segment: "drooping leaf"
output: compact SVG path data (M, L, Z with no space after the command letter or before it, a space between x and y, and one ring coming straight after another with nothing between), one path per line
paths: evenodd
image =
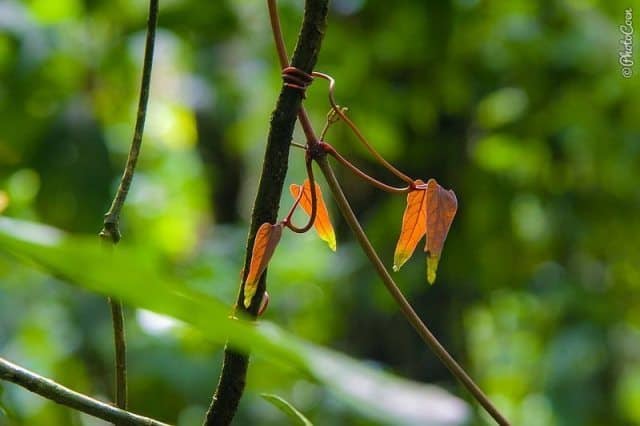
M403 215L401 231L396 247L394 255L393 271L398 271L401 267L412 255L418 243L426 233L427 222L426 219L426 191L423 189L417 189L410 191L407 195L407 204ZM414 184L419 185L425 184L421 180L417 180Z
M282 235L283 224L279 223L274 225L269 223L265 223L261 225L256 234L252 251L250 266L244 288L244 306L248 308L256 291L258 282L262 274L266 268Z
M315 182L316 204L316 217L314 223L314 228L321 239L326 242L332 251L336 251L336 239L334 230L329 217L327 208L323 198L320 186ZM306 178L303 184L304 191L300 203L304 211L310 216L312 212L312 207L310 183ZM293 183L290 187L290 192L294 199L298 198L301 186Z
M279 409L284 413L296 424L302 426L313 426L313 424L298 410L290 403L284 399L274 394L262 393L260 396L267 401Z
M265 357L275 364L291 367L321 383L342 401L363 415L379 423L390 424L418 424L461 425L468 419L470 410L464 401L437 387L400 378L374 368L337 352L306 342L287 333L272 323L262 320L258 324L240 319L229 319L229 307L217 299L191 289L188 283L166 273L159 258L150 255L148 249L121 242L107 257L96 236L70 236L49 226L0 217L0 254L14 256L24 261L26 266L34 264L71 284L102 294L118 298L129 305L173 317L191 326L213 341L223 344L228 340L234 347ZM0 287L7 283L0 279Z
M436 274L439 261L444 243L457 210L457 199L455 193L451 190L446 190L439 185L435 179L430 179L427 183L426 195L427 217L427 228L426 232L427 238L425 249L427 256L427 279L430 284L433 284L436 278Z

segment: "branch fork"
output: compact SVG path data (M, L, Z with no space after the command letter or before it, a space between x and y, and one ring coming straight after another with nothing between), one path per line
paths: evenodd
M305 158L309 180L313 180L311 161L315 161L319 166L346 221L389 292L397 303L402 313L424 341L452 373L496 421L499 425L510 425L507 421L470 377L445 349L418 316L395 283L368 239L351 208L326 158L327 153L340 163L371 184L383 190L394 193L405 193L428 188L400 171L385 160L373 147L346 114L346 108L338 106L334 98L335 80L327 74L311 71L307 72L296 66L296 55L292 65L288 60L275 0L267 0L270 18L279 61L283 71L284 86L277 107L279 114L297 115L306 137ZM225 360L219 384L204 425L228 425L233 417L243 390L249 357L227 348L225 352ZM344 158L330 145L324 141L328 128L339 119L346 123L360 141L377 160L407 185L406 187L394 187L381 182L363 172ZM314 76L329 81L329 100L332 109L319 139L301 102L289 104L295 110L281 111L281 102L286 95L284 89L291 88L299 90L301 99ZM327 0L306 0L305 18L295 54L300 53L299 48L305 44L303 37L320 28L324 29L327 10ZM317 212L317 200L313 202L309 222L304 228L297 228L291 222L292 214L302 200L302 189L292 207L281 224L296 232L309 230ZM260 223L267 225L273 222L277 213L277 202L266 220L257 218L256 211L262 208L263 199L259 188L252 224L252 237ZM277 133L276 123L272 122L262 178L275 171L268 169L270 156L271 137ZM261 302L266 286L265 274L262 273L256 294ZM311 49L314 64L322 35L322 30L314 46L306 46ZM279 141L287 147L300 145L291 143L292 128L287 128L286 141ZM251 302L246 308L255 318L256 304ZM246 264L251 260L249 252L255 241L250 236ZM287 159L285 155L278 165L286 171ZM275 191L279 194L284 182L281 178ZM241 285L239 297L241 301L245 288ZM311 184L311 195L316 191Z
M326 158L326 154L329 154L357 175L378 188L393 193L405 193L418 190L428 191L429 185L416 180L401 172L388 162L375 150L355 124L346 115L346 108L340 107L334 99L335 80L327 74L312 71L310 76L324 79L329 82L329 101L332 109L329 114L320 139L316 136L304 107L300 106L298 117L307 138L307 168L309 169L309 157L318 163L345 219L388 290L395 300L409 323L415 328L419 335L451 372L466 388L499 425L510 425L506 419L464 370L440 343L413 309L393 280L366 236L341 189L339 184ZM328 128L338 119L344 121L361 142L374 157L378 161L397 177L407 183L406 187L392 187L377 180L363 172L343 157L330 145L324 141ZM276 48L285 78L285 84L297 84L303 93L311 79L307 74L289 66L275 1L267 0ZM297 82L291 80L292 76L303 79Z

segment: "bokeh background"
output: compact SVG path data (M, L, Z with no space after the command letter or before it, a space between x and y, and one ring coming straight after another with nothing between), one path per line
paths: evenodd
M435 179L458 195L459 211L446 244L435 286L426 285L424 256L419 251L395 277L426 322L516 425L640 425L640 63L631 79L622 78L618 57L624 11L634 5L624 1L568 0L550 2L514 1L333 0L328 29L317 68L337 78L337 99L385 157L414 177ZM218 1L162 0L147 126L140 165L122 218L124 239L163 256L168 270L231 305L235 297L250 212L262 159L270 115L281 83L264 1ZM0 209L4 215L41 222L76 233L97 233L122 169L132 132L140 75L147 5L143 0L1 0L0 5ZM396 308L332 206L339 253L333 255L316 236L286 234L269 270L271 303L265 317L307 340L331 347L414 380L434 383L469 399L435 357L426 350ZM106 301L6 257L0 257L0 354L76 389L108 397L112 391L112 354L110 320ZM132 409L178 425L199 424L217 380L222 349L188 328L152 313L127 307ZM319 425L371 424L311 381L257 359L236 424L286 424L286 417L256 395L266 390L284 396ZM340 178L366 231L390 266L405 199L379 192L341 169ZM0 383L1 425L61 425L102 424L11 386ZM326 136L339 151L379 179L395 182L339 123ZM302 0L279 1L286 38L291 49L302 14ZM325 82L317 81L309 90L306 103L319 129L328 110ZM303 153L292 150L288 184L303 180ZM471 425L490 424L482 413L474 411Z

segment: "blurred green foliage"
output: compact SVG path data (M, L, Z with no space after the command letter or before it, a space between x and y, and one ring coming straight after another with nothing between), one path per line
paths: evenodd
M543 3L527 0L506 2L397 0L334 0L318 69L337 78L337 99L386 157L415 178L435 178L458 195L459 211L446 244L435 287L425 285L423 260L413 259L395 276L424 319L516 425L640 425L640 244L640 120L640 77L622 78L617 58L626 2L569 0ZM147 128L139 169L123 217L123 238L162 260L167 273L179 275L195 289L233 303L270 115L280 83L264 2L168 0L162 3ZM4 215L46 223L72 232L97 233L116 186L131 138L142 57L146 1L1 0L0 13L0 207ZM269 271L271 303L265 317L304 339L335 348L412 379L436 383L467 397L433 355L429 354L396 309L336 214L339 254L332 254L314 235L285 235ZM110 320L103 298L66 285L63 281L0 256L0 354L74 388L106 397L112 393ZM137 411L184 426L199 423L216 382L222 347L147 311L129 307L127 328L130 344L131 406ZM368 424L338 400L310 381L258 359L252 365L248 391L236 424L284 424L285 416L258 396L261 391L282 395L316 424ZM340 178L374 244L390 265L405 200L378 192L342 170ZM1 383L0 401L12 425L94 424L87 418ZM345 155L377 177L391 181L392 177L378 166L339 123L326 138ZM320 129L328 108L325 83L319 80L308 91L309 114ZM302 14L302 1L282 0L280 5L286 38L292 44ZM302 152L291 151L290 182L303 180ZM473 424L485 424L487 417L478 412Z
M204 293L191 289L190 285L164 270L161 259L151 255L143 248L122 244L116 249L109 245L105 246L93 236L77 237L67 235L56 229L29 222L0 218L0 246L3 253L24 262L31 262L52 275L62 278L68 283L116 298L140 309L147 309L144 319L140 318L151 330L178 329L188 325L214 342L231 345L240 350L250 351L254 356L261 356L277 366L292 369L303 377L307 376L343 400L353 409L365 417L380 422L411 424L429 423L446 426L463 423L468 416L468 407L463 401L438 388L386 374L363 362L359 363L349 357L289 335L268 321L248 322L239 312L238 317L230 318L228 307L219 300ZM304 418L287 401L272 394L261 393L262 397L298 421Z

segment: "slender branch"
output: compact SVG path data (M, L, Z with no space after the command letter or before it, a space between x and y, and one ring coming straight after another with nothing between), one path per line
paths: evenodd
M158 15L158 0L150 0L147 31L142 74L142 79L134 133L126 165L117 192L109 209L104 218L104 227L100 234L104 239L110 239L115 243L119 242L121 235L119 229L119 216L129 191L135 171L141 147L144 130L149 94L156 30Z
M109 297L108 300L111 312L113 333L115 360L115 398L116 406L122 409L127 409L128 393L126 346L126 339L123 306L119 300Z
M291 142L291 146L305 150L308 148L306 146L295 142Z
M286 45L283 38L279 16L277 9L276 0L267 0L267 3L271 25L279 61L281 68L285 68L290 65L287 53ZM314 131L307 114L304 108L299 108L298 113L298 117L308 142L316 140L315 139Z
M355 174L370 184L386 192L393 193L406 193L413 189L411 185L404 187L394 187L381 182L367 174L350 162L335 150L330 144L323 142L323 146L326 152L335 158L339 162Z
M298 228L292 225L291 220L292 217L303 196L304 192L301 190L296 198L289 211L285 217L282 221L283 225L291 229L295 232Z
M274 41L280 65L283 69L289 65L288 55L285 42L284 41L277 7L276 0L267 0L267 4Z
M334 97L335 81L332 77L326 74L318 72L311 73L315 77L319 77L329 81L329 100L332 107L335 112L348 126L366 148L374 157L379 162L384 166L392 173L402 180L408 183L412 183L414 180L396 168L381 155L376 150L368 141L364 135L355 124L344 112L337 104Z
M118 425L135 426L170 426L165 423L120 409L113 406L67 388L49 379L36 374L0 357L0 380L12 382L30 391L62 405L78 410L90 415Z
M327 115L326 121L319 138L320 141L325 141L326 134L331 126L340 120L340 118L337 114L332 106ZM337 106L344 112L348 108Z
M294 88L283 86L280 93L271 121L260 182L254 204L251 223L245 255L245 267L236 307L255 318L259 309L266 286L266 270L260 279L251 305L245 309L242 302L244 298L244 281L249 268L251 254L256 233L260 225L266 222L274 223L277 218L279 203L287 170L290 145L297 114L303 120L305 116L299 114L303 94ZM240 352L227 345L220 379L211 405L206 415L204 424L208 426L229 425L235 414L244 389L248 365L248 355ZM315 65L326 26L326 19L328 12L328 0L306 0L303 22L292 60L292 66L311 74ZM312 135L313 130L307 118L305 130Z
M472 379L447 351L425 325L397 286L375 251L362 228L342 190L332 169L324 156L316 159L332 192L340 210L347 223L355 235L362 248L390 293L400 308L403 314L423 340L453 374L494 419L500 426L508 426L509 423Z
M294 225L291 220L293 213L295 209L304 195L304 185L300 187L300 193L295 203L290 211L287 215L284 221L285 225L291 230L296 233L306 233L314 224L317 213L317 195L315 189L315 181L312 166L312 160L310 156L307 156L306 163L306 169L309 183L311 202L311 210L307 224L303 227L300 228Z
M145 48L143 63L142 77L135 126L129 153L125 167L118 189L110 207L104 217L103 228L99 234L103 241L109 241L113 244L117 244L121 238L119 226L119 217L129 191L132 182L140 152L145 123L149 93L159 6L159 0L150 0ZM121 302L113 298L108 298L111 312L114 335L115 363L115 398L118 408L127 409L127 377L126 344L123 307Z

